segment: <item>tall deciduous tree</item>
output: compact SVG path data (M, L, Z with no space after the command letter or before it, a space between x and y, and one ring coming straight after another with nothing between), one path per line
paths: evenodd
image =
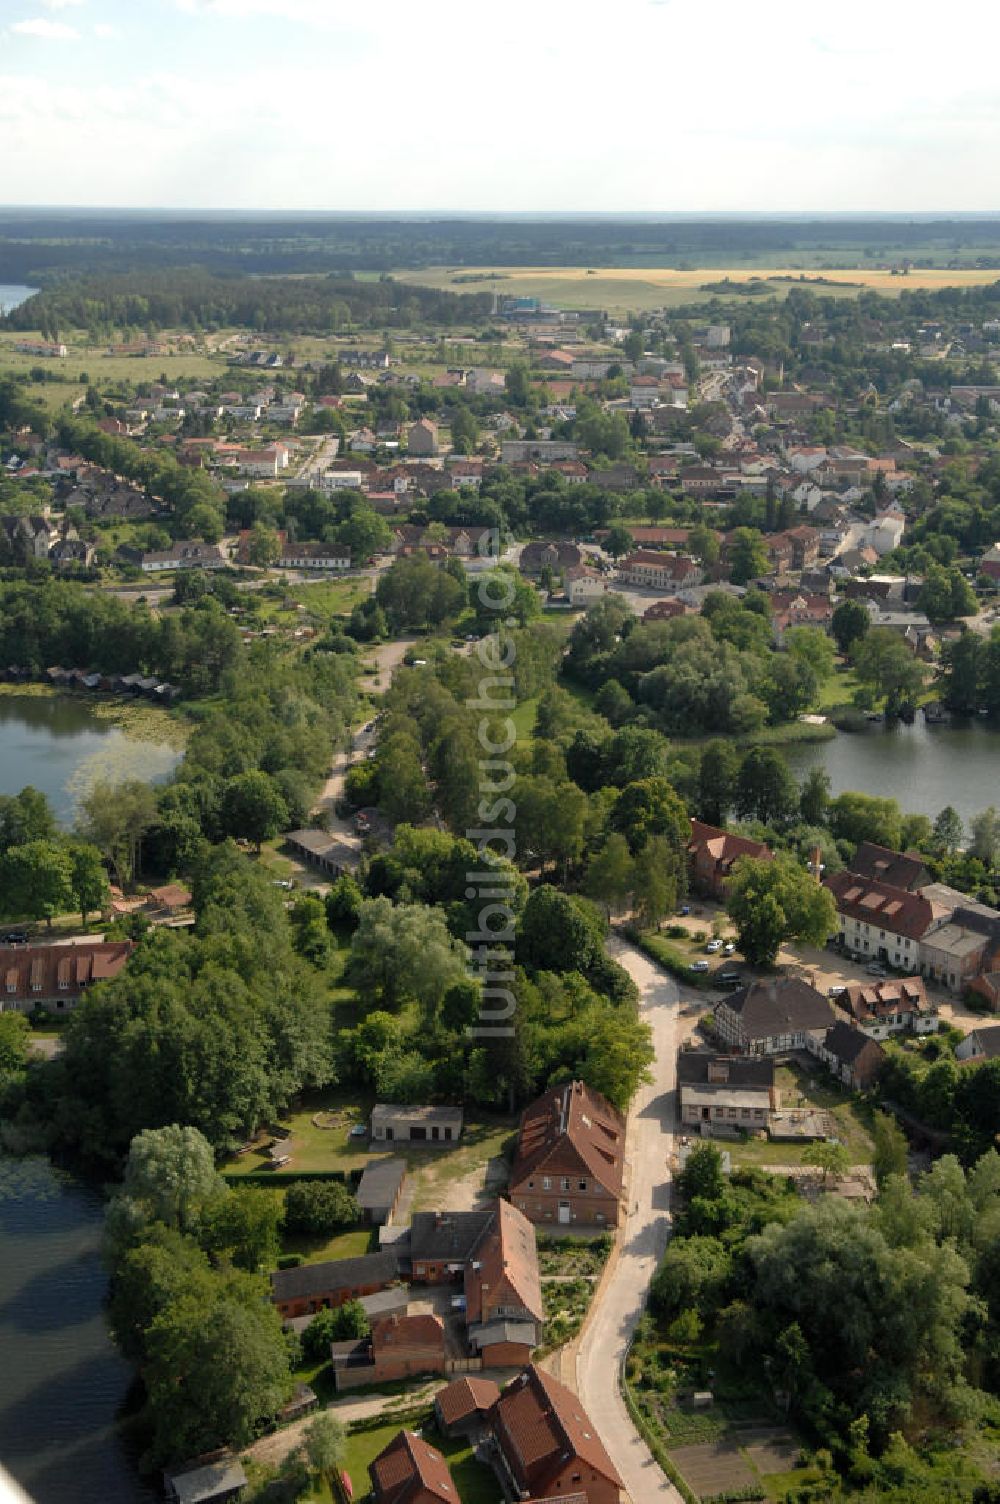
M738 931L740 950L751 964L772 964L782 940L795 939L822 947L836 928L836 908L832 895L789 856L779 853L773 860L742 858L737 862L729 885L726 908Z

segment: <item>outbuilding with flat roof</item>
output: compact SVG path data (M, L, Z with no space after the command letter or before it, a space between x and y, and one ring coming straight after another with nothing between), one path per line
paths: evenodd
M398 1202L406 1174L406 1162L399 1157L384 1157L373 1161L364 1170L356 1192L357 1203L365 1221L371 1225L380 1226L390 1222Z
M410 1106L395 1104L377 1104L371 1112L371 1137L376 1142L402 1142L440 1144L457 1142L461 1134L463 1123L462 1108L447 1106Z

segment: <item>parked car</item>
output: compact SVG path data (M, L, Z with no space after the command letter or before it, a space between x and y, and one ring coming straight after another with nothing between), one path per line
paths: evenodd
M736 950L735 942L731 941L726 941L723 947L723 953L728 956L730 956L734 954Z
M707 953L712 954L719 952L722 948L722 941L718 939L713 939L708 941L705 948Z
M704 960L698 960L690 963L690 970L695 973L706 973L709 969L709 963Z
M360 1122L352 1125L349 1131L349 1137L356 1138L367 1137L368 1133L368 1127L366 1123Z
M877 961L872 961L867 965L866 970L867 974L872 976L884 978L888 975L886 967L881 963Z
M738 970L732 969L725 969L719 973L716 979L720 985L729 987L742 985L743 981L743 976Z
M846 991L846 987L843 985L830 986L828 993L828 997L832 1000L844 995Z
M285 891L291 891L294 887L294 882L290 879L273 879L273 885Z
M26 945L29 938L27 932L22 930L12 930L3 934L2 939L2 943L9 945Z
M679 915L683 917L689 916L691 912L690 905L683 905L679 910Z

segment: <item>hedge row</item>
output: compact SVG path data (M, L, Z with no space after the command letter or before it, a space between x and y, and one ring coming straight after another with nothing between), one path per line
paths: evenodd
M693 988L707 988L712 985L711 974L692 972L690 957L660 935L653 935L628 926L622 931L626 938L658 964L661 968Z
M222 1178L233 1188L248 1185L271 1187L285 1187L297 1181L335 1181L355 1188L361 1179L362 1171L355 1169L347 1172L339 1170L319 1171L254 1171L243 1174L221 1171Z
M621 1369L621 1388L628 1412L636 1428L648 1447L654 1459L668 1478L678 1490L686 1504L700 1504L699 1497L689 1487L660 1441L651 1431L635 1399L628 1381L626 1371L628 1351Z

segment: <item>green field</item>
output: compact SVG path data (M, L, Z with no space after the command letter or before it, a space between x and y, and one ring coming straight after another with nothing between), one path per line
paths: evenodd
M435 267L397 270L392 274L400 281L462 292L495 292L502 296L538 297L565 307L599 308L618 313L709 301L720 294L700 291L704 284L727 279L742 283L764 277L781 277L772 284L775 297L784 297L792 287L804 286L823 296L857 296L858 284L892 296L906 290L934 290L946 287L975 287L1000 280L999 271L927 269L913 270L905 276L894 276L889 269L862 266L820 271L815 261L810 271L798 267L752 266L701 268L693 270L664 267L605 268L594 270L576 267ZM820 275L827 281L813 280Z

